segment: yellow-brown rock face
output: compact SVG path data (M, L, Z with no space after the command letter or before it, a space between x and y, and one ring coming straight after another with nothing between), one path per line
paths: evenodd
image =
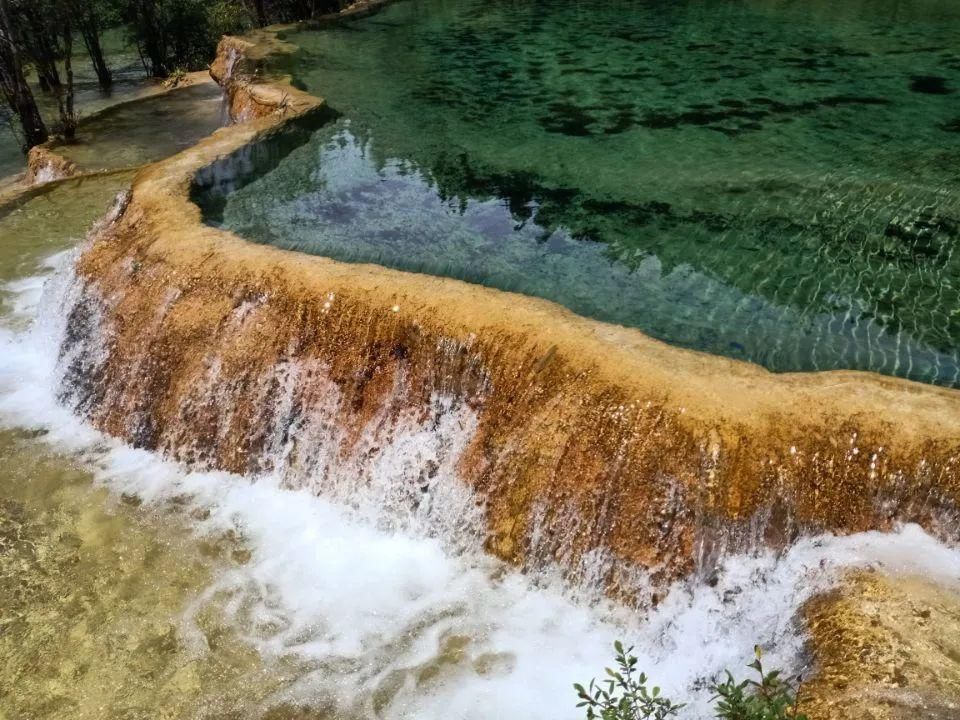
M943 587L919 578L895 579L867 573L853 576L841 589L811 602L805 612L812 637L811 642L818 668L817 676L802 689L802 708L814 720L951 720L960 717L960 591Z
M291 482L318 483L334 466L359 468L379 457L404 428L439 426L438 398L470 420L467 445L453 452L457 480L472 489L485 509L488 549L511 562L557 562L575 575L592 563L592 576L614 591L630 592L630 579L637 566L668 580L710 563L716 553L757 542L783 546L798 532L886 529L897 520L916 521L943 537L956 538L960 479L960 392L857 372L774 375L756 366L667 346L633 330L581 318L552 303L451 280L307 256L255 244L202 224L199 211L187 198L194 172L323 102L281 84L241 91L271 99L245 122L221 130L194 148L139 173L126 214L97 238L79 261L78 273L87 286L87 304L74 309L72 336L103 351L73 364L78 406L106 432L191 463L239 472L290 469ZM229 56L242 42L223 43L213 74L233 78Z
M229 116L232 123L240 123L271 116L283 117L298 99L309 97L292 87L288 82L264 83L257 82L256 65L267 55L293 51L295 47L277 39L276 28L252 33L248 39L229 36L222 38L218 46L217 55L210 67L210 75L222 86L227 97Z
M77 173L77 168L74 162L58 154L42 144L31 148L28 154L27 169L24 179L24 185L32 185L45 183L70 177Z

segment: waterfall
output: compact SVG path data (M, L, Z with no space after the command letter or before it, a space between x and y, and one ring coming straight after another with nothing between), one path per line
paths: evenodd
M250 474L277 473L285 485L343 498L377 485L381 504L404 504L412 516L431 511L435 492L473 493L477 507L467 524L488 550L533 572L561 570L572 584L608 592L641 606L657 601L664 586L691 573L707 579L725 556L764 547L783 549L805 534L894 528L897 522L917 521L944 538L955 537L958 525L949 489L956 482L954 446L930 443L912 452L869 429L831 420L762 425L766 433L731 443L714 430L700 434L685 412L642 386L640 392L601 379L597 370L549 346L531 344L509 325L465 333L455 318L474 312L457 294L434 310L412 294L404 299L379 280L364 280L386 297L372 297L351 275L322 260L251 245L211 231L185 234L169 252L142 225L137 202L98 237L78 262L85 300L69 313L67 383L62 397L100 430L198 469ZM207 176L232 181L228 170L213 165ZM395 468L389 481L376 482L380 468Z
M222 572L182 619L181 634L203 652L206 640L198 620L208 606L219 606L266 660L300 668L301 678L281 698L335 709L347 718L490 718L515 714L547 720L578 717L569 683L593 676L608 660L610 642L621 636L637 643L642 666L668 693L693 700L687 718L706 713L705 680L726 667L739 667L756 641L772 647L771 660L799 671L806 660L796 614L806 600L835 583L846 569L861 567L919 573L953 582L960 573L960 557L912 525L886 536L878 533L801 539L782 554L766 549L720 559L709 582L681 581L661 588L659 603L642 612L630 612L596 594L577 591L551 571L549 551L538 571L521 575L483 552L483 500L457 477L457 463L478 431L477 405L452 388L425 395L416 409L401 402L412 378L392 375L382 396L389 399L355 428L338 425L345 396L330 379L332 368L294 358L290 347L284 360L259 374L241 378L230 373L231 359L209 355L196 359L203 372L170 409L202 442L175 453L169 436L150 428L145 406L134 401L128 436L155 449L140 449L97 432L81 415L95 417L97 405L118 402L120 394L104 374L118 337L109 320L115 301L74 270L75 252L52 258L49 279L28 279L3 287L19 321L0 329L0 424L35 427L52 445L74 453L114 493L139 495L148 506L185 508L201 536L231 531L249 547L249 560ZM242 474L219 471L210 450L213 438L231 439L246 411L262 429ZM268 297L248 296L226 314L227 335L258 321ZM155 309L154 325L140 330L155 333L183 298L171 293ZM146 357L129 371L150 391L150 374L160 372ZM597 557L593 568L602 574L608 559ZM478 375L476 395L490 391ZM256 400L237 404L241 392ZM651 581L637 570L636 583Z
M236 47L230 47L225 50L224 72L219 82L222 88L221 99L220 125L225 127L235 122L231 115L231 87L234 71L237 64L242 58L241 54Z

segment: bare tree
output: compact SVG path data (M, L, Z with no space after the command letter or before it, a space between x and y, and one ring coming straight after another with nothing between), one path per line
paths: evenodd
M11 23L10 28L13 32L13 39L30 59L37 73L40 86L46 92L60 93L62 86L57 61L61 53L59 41L59 32L51 32L50 23L52 13L61 9L58 3L47 0L12 0L8 5L8 13Z
M95 0L70 0L69 4L74 20L81 35L100 85L104 89L110 88L113 81L112 73L106 61L100 39L102 28L102 20Z
M160 19L156 0L133 0L133 13L138 47L141 53L149 63L149 71L152 76L160 78L166 77L169 73L167 54L167 44L165 28Z
M23 130L25 143L27 148L43 143L48 139L49 135L32 92L25 78L21 55L10 20L10 15L7 0L0 0L0 90L13 113L18 117Z
M66 84L58 97L58 101L61 121L61 131L65 140L70 141L75 139L78 120L75 108L74 75L72 65L73 31L70 14L66 13L62 19L62 28L64 47L64 70L66 78Z

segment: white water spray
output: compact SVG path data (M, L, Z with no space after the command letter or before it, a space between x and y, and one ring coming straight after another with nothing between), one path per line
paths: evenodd
M768 550L725 559L712 586L678 583L656 608L644 614L630 613L607 602L579 602L558 582L531 579L482 554L478 505L454 475L455 460L471 436L475 420L469 410L444 397L433 397L428 422L411 418L394 427L388 447L366 446L374 461L359 465L333 457L338 429L309 423L298 431L298 452L312 452L311 462L290 463L290 435L270 438L272 465L256 478L191 470L103 436L56 401L65 361L61 354L69 310L86 296L72 274L73 255L61 253L45 265L46 277L27 278L2 287L7 314L0 324L0 425L43 430L49 443L78 456L113 492L138 494L149 506L188 502L198 535L234 532L243 538L252 556L246 564L223 571L183 618L184 631L203 653L205 639L191 621L207 604L216 603L269 663L293 655L313 668L283 698L334 706L343 717L448 719L519 717L549 720L580 717L571 684L601 673L616 637L635 643L642 667L672 697L692 700L687 717L707 717L707 693L697 687L725 668L741 668L757 641L771 648L771 662L800 669L803 635L794 618L804 601L836 582L844 568L875 567L893 573L923 574L947 583L960 583L960 553L946 548L913 525L892 533L803 539L780 556ZM295 383L305 368L294 363L279 370L278 383ZM416 484L428 459L437 478L425 492ZM313 468L311 476L292 477L298 468Z

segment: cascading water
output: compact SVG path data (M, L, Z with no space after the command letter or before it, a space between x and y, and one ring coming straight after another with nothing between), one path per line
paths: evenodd
M51 445L76 455L113 493L140 497L147 506L184 505L200 537L230 532L241 538L249 559L217 576L181 619L180 632L196 653L209 652L213 641L197 619L215 605L271 665L296 669L299 679L271 700L306 703L336 718L576 718L571 682L593 677L607 661L611 642L620 636L636 643L642 667L672 696L694 698L686 717L707 717L705 680L727 667L739 668L757 641L771 648L774 661L799 671L806 663L797 612L806 600L838 581L847 568L870 567L893 573L922 573L950 584L960 578L960 554L937 543L914 525L891 533L801 539L783 553L764 550L722 558L710 582L684 581L664 589L657 605L635 612L606 600L586 584L574 589L562 582L550 552L521 573L484 554L483 502L457 476L457 462L475 431L476 412L455 393L433 393L417 408L387 400L359 429L337 426L339 394L323 365L300 361L292 352L243 389L221 372L222 358L204 357L205 377L176 402L181 422L214 433L230 430L230 416L212 422L219 410L237 409L236 393L250 397L262 431L255 461L244 475L213 471L201 445L181 454L179 463L102 435L82 419L113 389L101 370L114 340L102 314L113 299L101 296L95 284L73 274L74 253L51 257L44 277L23 278L2 288L11 308L0 329L0 422L41 431ZM239 302L229 319L238 325L256 320L259 297ZM150 437L149 419L131 407L132 436ZM385 397L404 397L402 374ZM177 298L172 296L156 310L158 324ZM133 368L147 384L158 367Z
M255 141L292 115L284 130L312 130L334 112L284 82L252 84L238 66L251 42L227 38L210 72L228 89L220 110L238 124L137 175L133 192L99 225L84 253L53 256L39 274L0 285L6 312L0 315L0 454L11 433L41 443L92 474L118 505L159 526L185 528L199 553L218 560L201 583L179 557L143 596L174 583L189 598L142 643L124 639L126 655L107 648L108 662L154 652L179 658L167 690L204 701L181 714L148 700L146 715L270 717L281 704L324 718L576 718L573 684L601 673L616 637L635 644L642 668L672 697L690 701L685 718L707 718L710 680L728 668L740 673L756 642L767 647L771 665L816 676L824 656L813 598L836 586L857 594L863 578L918 576L960 593L960 554L903 520L916 520L945 539L957 537L956 396L865 376L771 378L750 368L668 350L633 333L564 314L544 303L378 268L342 265L256 246L206 226L186 199L188 179L223 193L206 198L223 219L228 194L256 205L264 199L253 185L236 193L247 170L281 166ZM606 120L576 102L554 103L523 116L571 148L592 134L623 135L635 127L698 134L691 125L717 121L706 149L729 137L760 138L764 128L745 119L780 115L888 105L850 93L801 102L721 97L688 113L648 115L614 104ZM229 712L196 669L207 658L219 679L224 652L261 675L250 712ZM952 216L922 213L881 226L936 261ZM634 220L681 231L694 219L712 233L731 228L722 216L656 202L598 206L639 208ZM830 199L825 228L859 213L845 201L863 184L802 172L803 200ZM90 639L70 614L100 615L123 633L124 616L83 603L69 591L52 594L65 644ZM76 680L90 663L71 659L35 685L35 704L70 703L64 685L110 706ZM512 82L534 89L548 66L522 49L514 66L489 74L494 92ZM534 231L484 199L467 215L475 224ZM467 163L440 164L450 188L478 185L483 199L492 191ZM896 361L893 372L952 384L956 365L903 370ZM770 264L750 260L748 277L718 255L721 273L768 281ZM426 195L426 181L399 167L382 179ZM522 174L510 215L527 216L530 176ZM740 191L731 194L730 210L752 228L755 213ZM335 144L361 170L366 151L343 134ZM657 196L683 175L651 163ZM771 205L791 209L794 184L774 184ZM484 124L510 103L481 91ZM854 686L881 661L869 653L855 657ZM888 534L815 535L825 529L893 528ZM681 41L661 56L670 60L705 49ZM761 236L798 227L757 218ZM158 676L131 663L140 684L161 686ZM50 535L68 562L75 538ZM369 96L388 72L352 85ZM699 194L704 152L689 155ZM417 111L414 132L398 133L393 142L421 135L425 114ZM932 617L910 595L907 616ZM0 619L0 652L9 641L7 612ZM602 89L645 79L630 71ZM770 57L760 52L739 59L769 67ZM629 154L604 140L603 145L637 170ZM450 106L449 91L418 95ZM848 323L839 312L830 334L842 336ZM956 664L950 645L937 646L938 657ZM713 188L692 207L712 207ZM122 569L127 547L108 558ZM856 76L838 63L837 82ZM0 562L7 538L0 513ZM163 565L150 551L144 569ZM840 617L841 636L857 623ZM733 318L752 308L736 301ZM136 588L114 581L120 596Z
M223 75L220 81L222 88L220 111L220 122L221 126L226 126L232 123L231 110L230 85L235 67L241 56L237 48L228 48Z

